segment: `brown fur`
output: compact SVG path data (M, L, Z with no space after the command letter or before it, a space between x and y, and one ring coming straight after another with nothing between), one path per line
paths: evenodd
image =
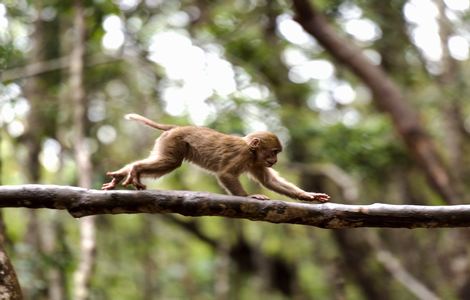
M324 194L306 192L283 179L270 167L277 162L277 154L282 151L282 146L278 138L273 133L264 131L252 133L244 137L240 137L224 134L208 128L203 127L160 124L136 114L128 114L125 118L137 121L154 128L164 131L162 135L157 139L149 157L129 164L118 170L106 173L113 178L110 182L103 184L102 189L108 190L112 189L123 180L123 185L133 184L138 190L147 188L140 181L141 176L148 176L161 177L177 168L186 160L212 172L216 175L221 185L231 194L241 196L249 196L241 185L238 177L243 173L248 172L251 176L269 189L296 199L307 200L313 200L323 202L328 201L329 197ZM251 197L259 199L269 199L263 195L252 195Z

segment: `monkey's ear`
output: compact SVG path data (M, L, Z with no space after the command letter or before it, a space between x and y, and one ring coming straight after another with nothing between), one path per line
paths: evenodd
M260 139L258 138L254 138L250 141L249 146L252 150L253 150L259 147L260 141Z

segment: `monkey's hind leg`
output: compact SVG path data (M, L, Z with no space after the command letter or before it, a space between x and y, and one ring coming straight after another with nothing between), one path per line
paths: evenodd
M157 178L166 174L177 168L181 165L186 154L187 146L180 138L176 138L167 133L163 133L157 140L152 151L150 156L146 158L129 164L117 171L113 172L108 172L107 175L113 177L113 178L110 182L103 185L103 189L113 189L120 181L125 186L132 184L139 190L147 188L140 181L141 176L153 176Z
M127 185L132 184L138 189L145 189L145 185L140 182L140 176L152 176L156 178L160 177L172 171L180 166L182 162L182 158L178 159L173 157L171 158L164 157L158 156L160 157L150 157L146 159L135 162L131 164L126 178L123 183L123 185Z
M124 180L124 178L129 177L129 175L132 169L132 165L126 165L126 166L116 171L112 172L107 172L106 175L112 177L111 181L103 184L102 187L103 190L110 190L115 188L120 182ZM131 183L138 189L141 190L147 188L140 181L140 176L135 175L131 180L129 183L122 185L127 185Z

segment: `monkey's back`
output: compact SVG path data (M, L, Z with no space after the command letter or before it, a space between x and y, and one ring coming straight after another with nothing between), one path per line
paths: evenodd
M212 129L204 127L188 126L183 126L172 129L162 134L161 139L174 139L179 141L178 143L185 146L184 157L185 159L210 171L217 172L227 168L236 169L241 173L246 166L237 165L242 159L247 162L247 157L251 156L248 145L242 137L224 134Z

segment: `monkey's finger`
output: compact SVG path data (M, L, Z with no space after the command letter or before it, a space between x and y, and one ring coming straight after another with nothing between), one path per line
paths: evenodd
M329 198L323 198L317 197L313 200L324 203L325 202L329 202Z
M103 184L101 189L104 190L109 190L114 189L115 185L114 183L111 182Z
M133 177L129 174L126 178L122 184L122 185L127 186L132 183L133 179Z
M127 176L123 184L124 185L126 186L130 184L134 184L134 182L138 182L139 184L139 178L140 176L133 167L128 171Z
M112 177L112 181L114 184L118 184L120 182L124 179L124 176L121 174L117 174L114 172L108 172L105 174L109 177Z
M314 195L314 200L321 202L328 202L330 200L330 196L326 194L318 194Z
M320 193L304 193L306 194L302 194L299 198L300 200L309 201L328 202L330 197L326 194Z
M102 189L107 190L114 189L114 187L118 184L120 180L116 179L118 178L114 178L110 181L111 182L105 183L102 185Z
M260 200L270 200L270 198L264 195L260 194L254 194L256 195L251 195L248 197Z

